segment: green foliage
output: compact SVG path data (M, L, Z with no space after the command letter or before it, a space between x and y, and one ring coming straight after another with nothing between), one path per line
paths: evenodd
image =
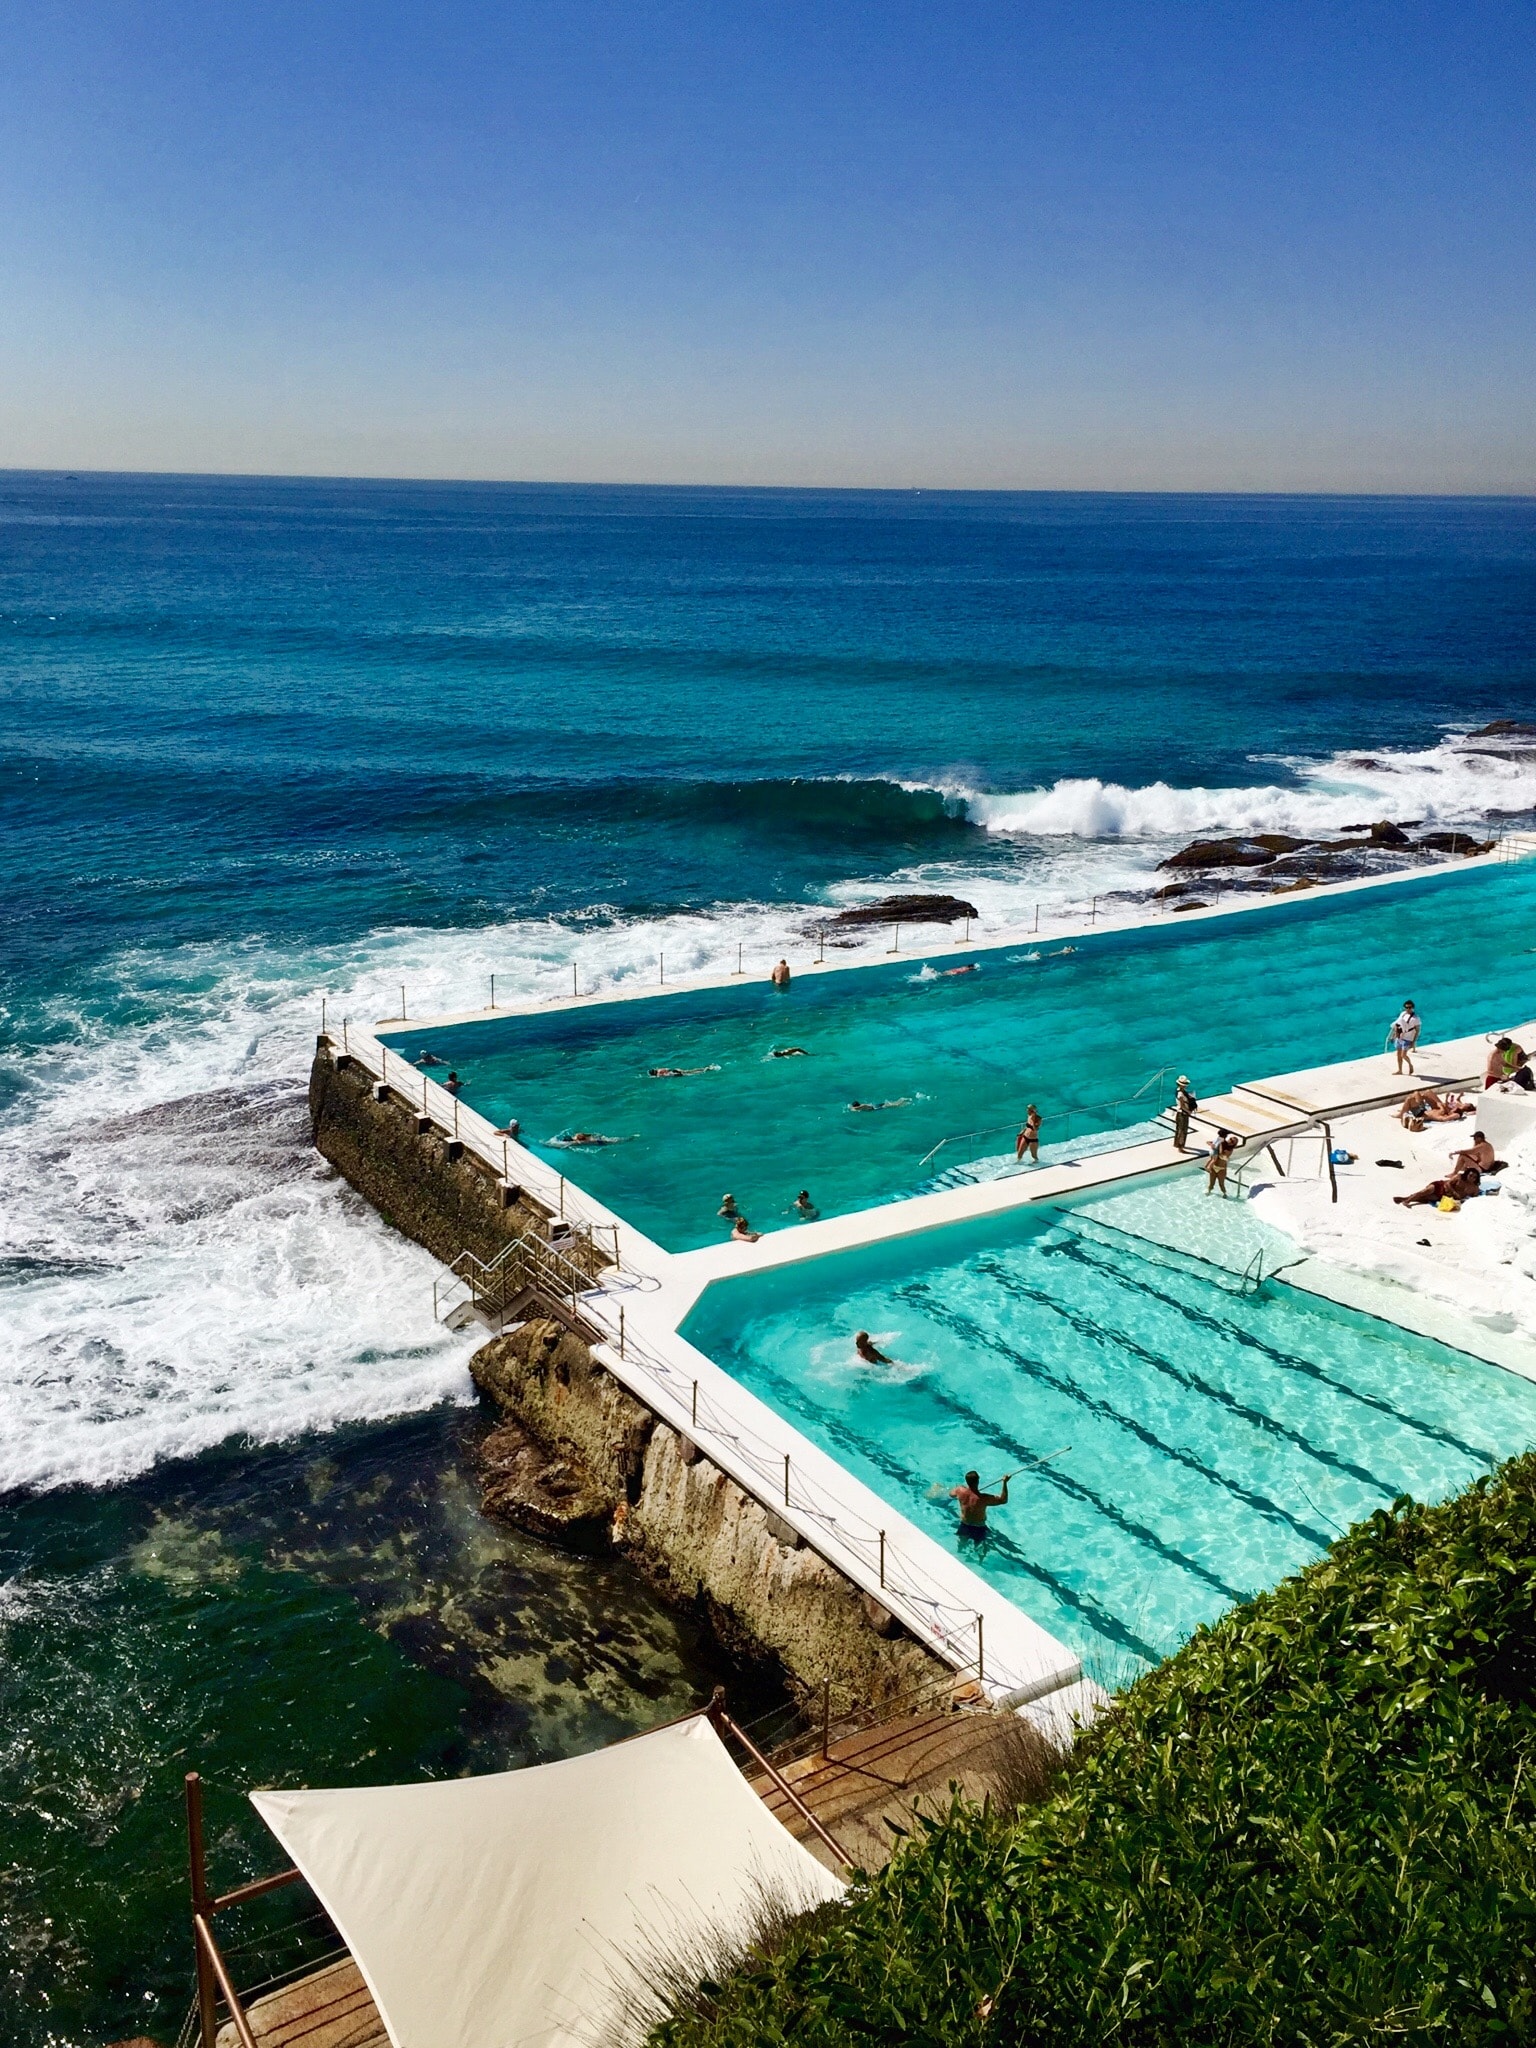
M1311 1569L1197 1634L1175 1657L1132 1687L1078 1747L1048 1800L1011 1818L956 1801L946 1818L920 1825L884 1873L857 1884L844 1911L797 1929L685 2004L652 2038L656 2048L814 2048L833 2043L1124 2044L1124 2048L1399 2042L1485 2048L1536 2037L1536 1455L1527 1455L1438 1509L1401 1501L1353 1530Z

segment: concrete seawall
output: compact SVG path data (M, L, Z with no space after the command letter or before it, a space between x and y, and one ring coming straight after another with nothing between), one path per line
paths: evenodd
M441 1131L418 1132L415 1112L396 1091L377 1101L372 1074L322 1044L313 1062L309 1085L309 1105L314 1146L391 1225L424 1246L446 1265L466 1249L488 1263L521 1234L547 1235L549 1210L526 1195L505 1207L500 1181L484 1163L468 1152L454 1159Z
M667 1598L706 1623L731 1656L769 1671L805 1700L829 1681L838 1700L876 1703L955 1676L864 1593L608 1373L580 1338L553 1322L535 1318L484 1345L470 1363L475 1382L511 1426L490 1443L482 1478L487 1509L540 1533L618 1547ZM315 1147L388 1222L448 1264L464 1249L489 1262L518 1236L548 1236L549 1211L525 1194L508 1203L499 1178L470 1152L456 1157L440 1131L419 1131L416 1109L395 1089L380 1100L371 1073L322 1044L311 1071L309 1099Z

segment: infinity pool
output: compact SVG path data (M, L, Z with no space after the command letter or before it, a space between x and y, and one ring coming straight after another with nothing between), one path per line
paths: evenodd
M1385 889L1299 899L1193 927L1177 922L1057 944L970 955L948 946L927 965L917 958L797 980L781 993L762 981L431 1031L409 1028L384 1036L409 1059L429 1050L461 1071L466 1098L498 1124L519 1118L525 1143L671 1250L689 1249L724 1235L716 1210L728 1190L760 1231L788 1226L796 1191L807 1186L823 1215L858 1210L914 1191L969 1158L997 1152L1029 1099L1040 1103L1048 1143L1138 1122L1159 1103L1157 1085L1135 1098L1158 1068L1187 1069L1205 1095L1242 1080L1379 1050L1404 995L1415 996L1432 1040L1522 1019L1536 1010L1536 863L1435 873ZM579 1129L620 1140L603 1148L568 1150L556 1141ZM655 1079L651 1067L703 1070ZM973 962L977 972L954 977L943 970ZM854 1099L890 1106L853 1112Z
M1312 1561L1339 1532L1404 1492L1433 1503L1536 1442L1536 1385L1470 1357L1275 1283L1244 1295L1238 1276L1123 1229L1146 1219L1150 1189L1134 1195L938 1231L710 1287L682 1333L919 1526L958 1545L949 1490L974 1465L986 1485L1022 1465L985 1546L964 1544L962 1555L1036 1620L1076 1649L1100 1681L1117 1685L1177 1647L1197 1625ZM893 1363L867 1367L854 1354L854 1331L867 1328ZM1187 1179L1161 1190L1167 1204L1200 1202ZM1194 1219L1167 1216L1172 1236Z

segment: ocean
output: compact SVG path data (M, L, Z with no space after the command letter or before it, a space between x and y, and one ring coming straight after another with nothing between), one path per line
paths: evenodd
M448 1588L483 1584L479 1518L434 1507L436 1594L367 1592L358 1559L382 1541L369 1487L412 1483L422 1501L460 1500L471 1342L433 1324L427 1255L400 1244L307 1150L302 1088L323 1002L358 1017L470 1007L494 972L505 999L648 978L664 950L669 980L797 943L809 912L916 888L962 893L989 925L1148 881L1187 838L1227 829L1322 832L1378 816L1456 825L1533 814L1533 757L1458 739L1494 719L1536 717L1536 504L1527 501L619 489L14 474L0 475L0 785L6 860L0 988L0 1640L0 1818L9 1848L0 1853L0 2038L71 2045L179 2024L183 1951L155 1917L175 1910L177 1775L199 1757L225 1788L229 1877L259 1854L232 1794L263 1774L389 1776L554 1755L663 1714L715 1677L709 1652L620 1574L519 1542L523 1633L472 1648L427 1617ZM312 1742L235 1710L199 1627L255 1667L303 1672L321 1705ZM140 1869L154 1913L121 1903ZM340 1503L303 1534L312 1492ZM611 1647L617 1612L637 1641Z

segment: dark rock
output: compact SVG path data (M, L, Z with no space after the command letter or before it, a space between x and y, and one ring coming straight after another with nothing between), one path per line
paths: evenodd
M1203 910L1210 907L1206 902L1198 900L1188 900L1175 903L1172 907L1173 914L1188 911Z
M1466 736L1471 739L1491 737L1521 737L1536 740L1536 723L1509 719L1494 720Z
M596 1482L578 1460L547 1447L515 1421L504 1421L483 1439L476 1454L484 1508L489 1513L541 1537L595 1550L604 1544L613 1509L610 1492Z
M1252 840L1236 838L1195 842L1159 863L1162 869L1207 869L1266 865L1276 857L1273 851Z
M1380 820L1370 826L1370 837L1372 844L1407 847L1410 843L1406 833L1401 826L1387 820Z
M1346 765L1356 769L1382 771L1385 765L1374 757L1351 757Z
M1450 854L1467 855L1478 855L1491 851L1495 843L1493 840L1481 841L1464 832L1448 831L1426 834L1416 842L1417 848Z
M924 924L937 923L948 924L963 918L976 918L979 914L972 904L951 895L912 894L885 898L876 902L852 907L819 922L829 931L902 923Z

